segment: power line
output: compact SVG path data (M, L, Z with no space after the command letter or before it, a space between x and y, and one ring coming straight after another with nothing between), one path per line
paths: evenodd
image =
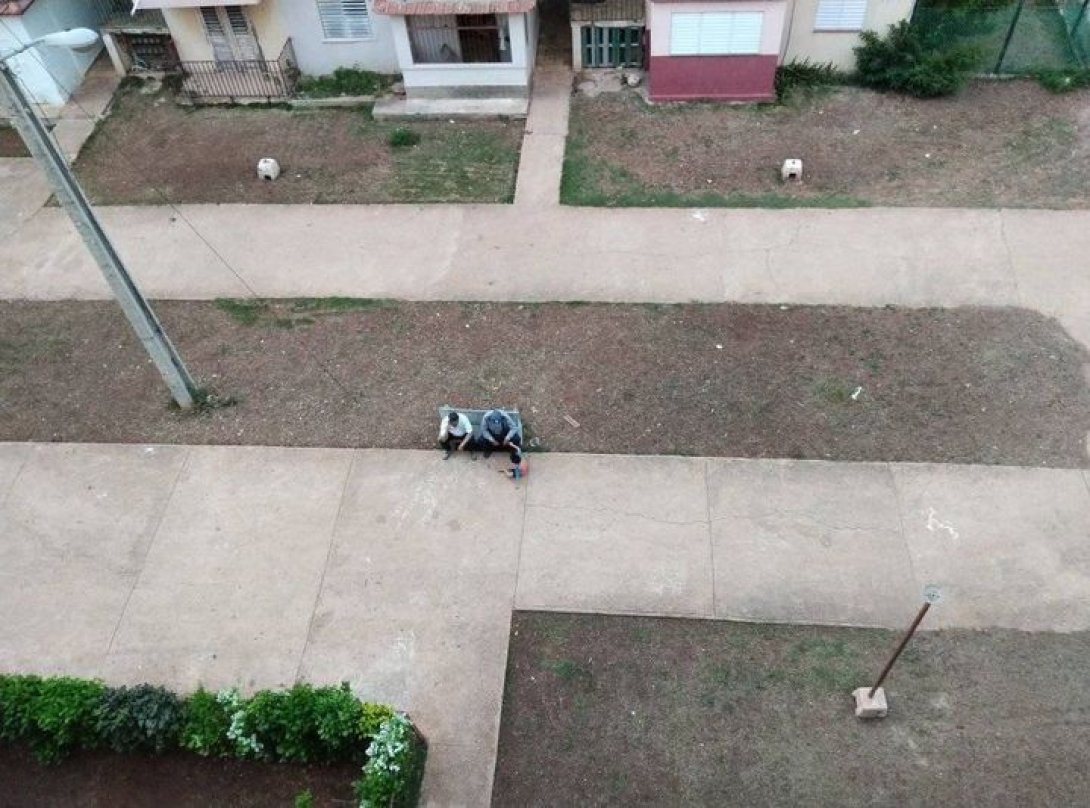
M170 199L161 188L150 182L149 186L231 274L235 277L248 293L252 302L260 303L264 300L240 273L212 243ZM318 368L342 393L358 402L360 398L359 393L345 385L319 358L314 355L302 340L292 336L304 353ZM32 48L25 52L30 53L52 79L69 96L69 103L73 103L88 119L97 120L78 100L74 91L58 78L35 50ZM0 17L0 23L5 27L15 40L23 44L4 20ZM38 103L39 111L43 106Z

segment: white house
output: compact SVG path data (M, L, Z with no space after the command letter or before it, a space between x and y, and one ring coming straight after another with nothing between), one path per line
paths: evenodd
M527 98L536 50L537 29L535 0L241 0L231 4L211 3L206 0L133 0L134 10L160 9L169 29L179 60L184 63L216 63L220 74L234 66L239 70L251 70L254 63L288 62L304 74L323 75L339 67L357 67L371 71L403 74L406 93L412 98Z
M0 54L9 52L48 33L78 27L97 28L101 13L98 3L92 0L0 0ZM31 100L44 106L61 107L80 84L84 76L102 49L100 45L86 51L76 51L66 48L36 47L12 58L9 62Z

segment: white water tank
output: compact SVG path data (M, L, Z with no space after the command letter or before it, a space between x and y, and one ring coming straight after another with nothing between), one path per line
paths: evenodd
M275 180L279 177L281 169L278 162L272 158L262 158L257 165L257 173L260 178L269 181Z

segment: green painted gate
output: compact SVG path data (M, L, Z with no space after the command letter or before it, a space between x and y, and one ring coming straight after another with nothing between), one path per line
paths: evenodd
M641 67L643 63L642 40L643 28L638 26L608 26L586 25L581 27L582 65L586 68L632 67Z

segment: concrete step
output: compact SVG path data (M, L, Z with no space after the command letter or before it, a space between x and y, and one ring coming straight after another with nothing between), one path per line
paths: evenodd
M387 119L411 118L422 119L463 119L505 117L516 118L526 118L528 111L529 99L521 98L445 99L386 98L377 101L373 109L373 117L380 120Z

